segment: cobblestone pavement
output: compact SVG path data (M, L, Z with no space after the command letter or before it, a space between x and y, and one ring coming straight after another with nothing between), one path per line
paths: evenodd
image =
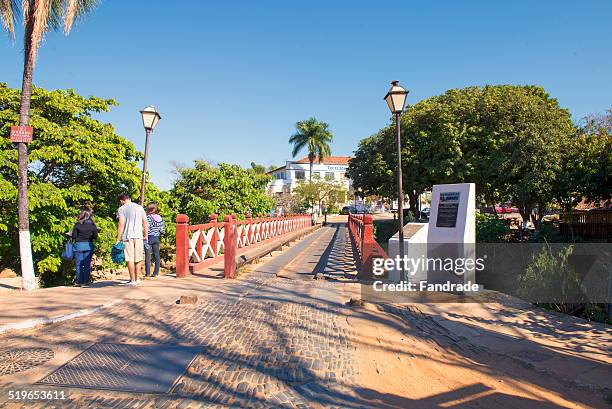
M228 286L227 297L218 296L200 300L194 305L177 305L154 300L134 300L118 304L99 313L26 331L17 331L0 336L0 355L7 345L19 345L25 348L48 348L56 354L45 358L49 361L31 369L13 368L13 372L0 377L3 389L0 393L0 406L13 407L205 407L233 406L240 407L281 407L285 408L334 407L340 402L342 407L353 406L350 391L355 375L354 355L355 351L337 288L326 282L313 280L312 251L302 254L305 248L327 248L338 236L339 228L328 228L307 237L303 242ZM203 348L168 394L157 395L33 385L95 343L108 343L138 345L173 344L199 346ZM64 401L18 403L7 399L9 390L62 390L69 398ZM290 265L301 272L311 270L309 274L278 278L279 268ZM107 369L90 367L102 378L113 375ZM85 384L102 379L81 379Z
M541 344L539 339L515 337L526 318L498 303L499 311L504 312L503 321L494 317L494 310L483 305L477 315L470 305L366 305L352 308L345 305L349 299L359 297L359 285L353 282L352 250L344 224L331 224L301 239L297 244L252 267L236 280L185 279L179 289L168 285L167 292L148 299L129 299L89 315L28 330L11 331L0 335L0 408L213 408L236 407L259 408L545 408L597 408L604 407L600 397L559 376L544 363L553 362L572 379L587 372L602 379L609 375L609 367L599 364L609 342L609 329L604 329L591 338L601 345L586 345L586 324L570 327L565 345ZM174 372L169 370L164 350L181 349L185 364ZM526 350L533 365L521 365L509 355ZM177 305L174 301L184 294L198 295L197 303ZM565 319L549 322L552 337L558 338ZM9 399L9 392L32 393L29 402ZM128 351L129 358L120 354L88 357L101 351ZM53 392L52 399L34 400L34 392ZM129 385L138 392L120 390L132 376L139 379ZM531 318L543 323L548 316L540 312ZM128 360L139 360L142 365L135 370ZM135 387L138 382L156 386L149 389ZM570 366L567 352L576 353ZM147 364L151 373L165 376L146 376ZM166 387L157 381L171 379ZM499 328L513 333L501 335Z

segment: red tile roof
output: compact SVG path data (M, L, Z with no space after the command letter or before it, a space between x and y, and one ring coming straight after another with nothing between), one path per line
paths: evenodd
M350 156L327 156L329 157L324 157L321 163L329 165L348 165L348 163L351 158ZM306 164L310 163L309 159L307 156L303 158L294 163ZM319 163L318 159L319 158L315 157L314 163Z

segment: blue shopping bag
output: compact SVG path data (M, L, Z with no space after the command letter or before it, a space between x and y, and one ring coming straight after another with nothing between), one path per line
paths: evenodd
M74 245L71 239L65 245L62 253L61 256L64 260L66 260L70 261L74 259Z
M120 242L115 244L114 244L111 251L111 257L112 261L116 264L123 264L125 261L125 252L124 254L125 247L124 243Z

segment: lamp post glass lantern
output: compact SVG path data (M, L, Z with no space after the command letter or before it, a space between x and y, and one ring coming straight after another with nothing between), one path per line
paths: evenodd
M403 197L404 199L402 184L403 184L402 171L401 148L401 131L400 122L401 114L404 109L408 91L399 85L399 81L392 81L391 87L384 98L391 112L395 117L397 153L397 158L398 162L397 173L398 229L399 256L402 261L404 258L404 248ZM405 279L403 268L400 275L401 280Z
M155 128L161 117L160 115L154 106L150 105L140 111L142 119L146 134L145 150L143 164L142 181L141 185L140 204L142 206L144 206L144 201L146 186L146 182L147 166L148 158L149 140L150 134Z

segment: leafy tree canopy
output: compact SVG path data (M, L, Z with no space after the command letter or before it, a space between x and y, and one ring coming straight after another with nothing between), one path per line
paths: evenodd
M310 203L317 203L320 209L323 201L328 208L334 208L340 203L346 202L348 192L344 186L339 182L329 181L315 177L311 182L301 181L298 186L294 189L292 194L296 196L301 203L305 206Z
M449 90L442 95L429 98L409 107L401 116L404 190L416 205L416 195L435 184L448 183L475 182L481 199L490 204L511 199L519 207L525 219L534 207L545 208L553 203L560 204L587 195L594 197L609 195L610 143L606 131L606 121L601 119L588 121L582 137L573 124L569 112L563 108L540 87L500 85ZM393 192L397 157L395 150L395 131L392 125L361 142L349 167L349 174L357 188L368 194L395 196Z
M171 192L175 207L188 215L192 223L200 223L208 221L210 213L216 213L220 218L233 213L242 218L249 211L254 214L263 213L268 213L274 208L274 200L266 194L266 187L270 179L268 175L260 173L253 168L244 169L239 166L222 163L217 166L213 166L203 160L196 160L193 167L178 169L179 177Z
M32 95L31 116L31 125L34 129L33 141L29 146L30 155L29 176L29 203L33 250L37 270L43 274L59 272L61 264L60 254L65 238L64 233L71 230L79 207L87 203L93 207L95 221L102 230L99 254L104 258L115 233L114 221L117 208L117 196L124 192L137 196L140 174L138 163L142 156L129 141L116 134L112 125L93 119L92 115L106 112L117 103L113 100L94 97L85 98L70 90L58 90L50 91L34 87ZM19 90L9 88L6 83L0 83L0 232L0 265L14 268L18 265L17 226L17 152L9 140L10 126L18 123L20 94ZM154 186L148 185L154 196L157 190Z

